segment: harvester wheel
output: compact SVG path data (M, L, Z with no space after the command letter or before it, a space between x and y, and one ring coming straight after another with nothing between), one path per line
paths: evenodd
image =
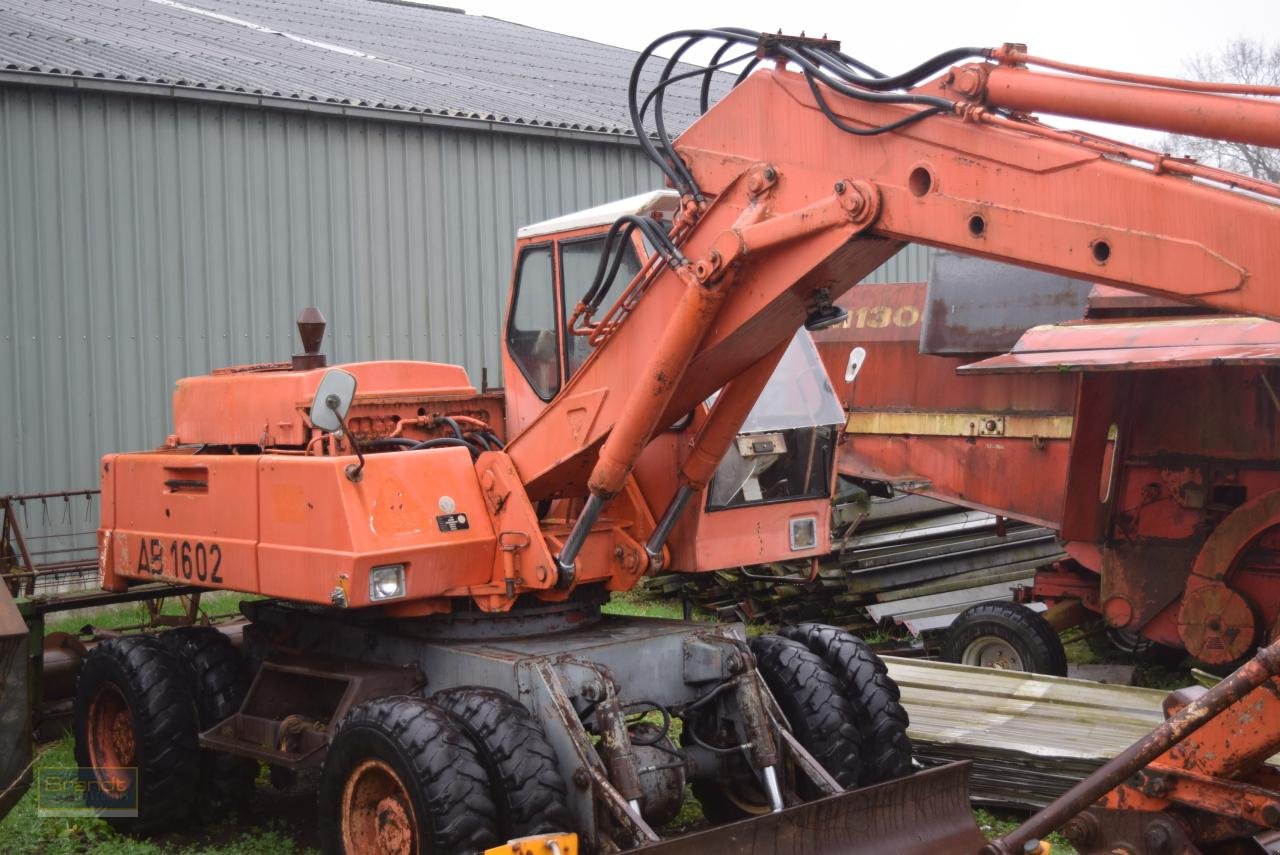
M836 627L812 622L781 629L783 637L802 643L821 657L843 685L845 695L854 708L862 737L860 785L868 785L908 775L912 767L912 749L907 733L909 716L900 702L900 691L881 660L862 639Z
M1085 638L1090 651L1104 662L1120 654L1128 661L1136 663L1145 663L1163 665L1178 665L1187 655L1184 650L1160 644L1133 632L1106 626L1105 621L1097 620L1087 631Z
M993 601L972 606L959 614L948 630L942 646L942 655L945 660L965 665L1063 676L1067 674L1066 654L1059 636L1041 615L1021 604L1010 601Z
M776 635L764 635L751 640L751 647L757 661L757 668L791 726L796 738L844 788L856 787L861 773L860 753L861 737L857 727L857 713L845 696L840 682L821 658L802 644ZM815 790L807 792L801 787L804 798L816 798L820 793Z
M560 774L554 753L539 722L516 700L504 692L483 687L461 687L436 694L432 699L454 717L476 745L480 759L488 771L492 795L498 812L499 828L504 840L549 832L563 832L572 827L572 818L568 807L566 786Z
M487 775L468 736L441 707L417 697L394 696L370 700L352 709L338 725L324 762L318 800L321 840L326 852L358 855L373 853L479 853L499 843L496 814Z
M178 656L187 668L200 731L207 730L238 711L248 688L248 679L238 654L228 637L213 627L179 627L160 635L161 641ZM197 808L203 818L209 818L224 808L244 803L253 793L257 767L252 760L223 752L201 750Z
M139 810L137 818L107 817L109 823L122 831L137 832L152 830L185 818L194 801L199 759L194 706L182 664L158 639L148 636L130 636L104 640L84 658L77 680L74 710L75 755L78 766L94 769L100 792L108 793L132 781L136 789L125 797ZM116 770L136 769L136 776Z

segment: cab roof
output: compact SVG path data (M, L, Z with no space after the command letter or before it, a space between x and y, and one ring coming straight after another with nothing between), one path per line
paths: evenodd
M622 216L630 214L643 216L658 213L669 219L679 210L680 194L674 190L666 189L648 192L522 227L517 232L517 238L522 239L612 223Z

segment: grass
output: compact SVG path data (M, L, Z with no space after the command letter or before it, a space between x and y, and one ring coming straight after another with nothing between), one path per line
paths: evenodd
M7 855L80 855L84 853L107 855L165 855L169 853L213 855L287 855L312 852L309 828L314 825L312 805L293 805L279 811L270 800L255 798L250 813L242 817L233 817L205 826L185 822L176 830L148 837L133 837L116 831L106 821L93 817L42 817L38 815L37 792L34 786L6 817L0 821L0 846ZM36 769L75 766L72 738L67 736L42 747L36 761Z
M630 591L612 594L610 599L601 609L606 614L641 617L674 619L678 620L683 619L683 611L680 602L669 597L665 597L636 588ZM695 615L695 620L700 619Z
M144 626L149 622L150 616L145 602L134 602L91 611L83 610L63 614L45 621L45 635L61 632L76 635L88 635L83 631L88 625L100 629L118 630ZM200 610L203 615L214 617L238 614L238 603L245 600L262 599L258 596L233 592L212 592L201 595ZM185 615L185 606L177 597L170 597L162 601L161 614L172 616Z
M975 808L973 812L975 820L978 824L981 831L991 840L1013 831L1021 824L1022 818L1015 814L1002 811L992 811L981 808ZM1065 838L1056 832L1049 835L1047 839L1051 847L1052 855L1076 855L1076 850Z

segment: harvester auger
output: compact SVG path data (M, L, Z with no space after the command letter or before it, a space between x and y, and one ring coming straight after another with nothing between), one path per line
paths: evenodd
M320 819L326 847L350 851L480 851L514 836L571 831L589 852L648 847L655 851L973 852L983 844L963 797L963 766L891 779L909 769L896 690L861 641L830 627L802 626L747 642L742 628L601 615L600 603L660 567L684 571L816 556L825 548L831 441L822 372L787 373L788 410L777 423L741 432L798 331L839 321L832 301L912 239L1237 311L1277 315L1276 187L1090 137L1057 132L1024 116L1035 108L1269 144L1280 141L1276 105L1151 79L1122 82L1039 75L1019 48L954 50L900 76L886 77L842 53L837 42L726 30L687 31L647 99L637 90L649 49L633 74L632 107L638 137L680 196L642 198L521 232L504 338L504 393L477 392L457 366L388 361L324 368L317 317L303 316L305 352L290 363L242 367L178 381L173 434L159 451L103 458L102 580L110 591L158 578L267 596L245 605L248 688L225 673L235 665L224 645L186 633L108 641L85 660L77 691L78 759L112 781L137 768L138 827L164 823L235 791L249 759L292 770L320 768ZM662 100L683 51L704 37L723 42L712 67L764 61L672 144L662 122ZM656 830L682 801L687 780L719 828L664 842ZM651 105L658 124L652 139L643 124Z

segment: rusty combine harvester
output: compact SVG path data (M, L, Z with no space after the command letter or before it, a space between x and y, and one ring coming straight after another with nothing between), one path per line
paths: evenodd
M816 334L834 384L848 409L847 433L837 458L841 471L940 499L958 502L1057 530L1071 559L1041 568L1025 596L1050 604L1055 630L1098 619L1120 644L1156 643L1218 666L1235 662L1271 635L1280 615L1277 533L1280 474L1276 470L1280 325L943 253L937 258L928 284L865 286L847 296L851 325Z
M1277 187L1128 146L1051 129L1027 117L1038 110L1270 145L1280 143L1280 109L1260 92L1096 72L1044 75L1021 47L952 50L898 77L885 77L842 53L836 42L727 29L680 31L641 54L630 94L638 139L675 188L521 230L504 335L504 392L477 391L457 366L389 361L326 367L318 312L299 319L305 351L290 362L238 367L178 381L172 434L160 449L102 459L101 583L110 592L159 581L266 596L244 604L246 670L221 635L197 628L104 641L85 658L76 687L75 730L78 762L140 797L139 831L232 801L252 786L256 761L287 771L319 770L319 823L325 847L338 852L515 850L501 841L540 834L542 851L976 852L984 843L966 806L963 765L913 772L895 685L863 642L837 629L809 623L747 641L742 627L602 615L601 602L660 569L688 572L821 555L825 548L833 447L822 370L794 334L840 322L839 296L911 240L1243 314L1280 315ZM1227 753L1208 750L1257 705L1271 723L1277 656L1269 653L1171 717L1165 727L988 852L1009 852L1105 795L1107 808L1083 812L1091 851L1116 851L1158 824L1192 851L1280 825L1280 799L1259 764L1280 745L1280 729L1242 728ZM681 53L704 38L722 43L712 66L764 62L673 143L662 126L662 97ZM671 840L657 832L682 804L687 780L715 828ZM769 423L755 406L778 367L792 381ZM674 55L647 96L638 84L654 49L674 41Z

